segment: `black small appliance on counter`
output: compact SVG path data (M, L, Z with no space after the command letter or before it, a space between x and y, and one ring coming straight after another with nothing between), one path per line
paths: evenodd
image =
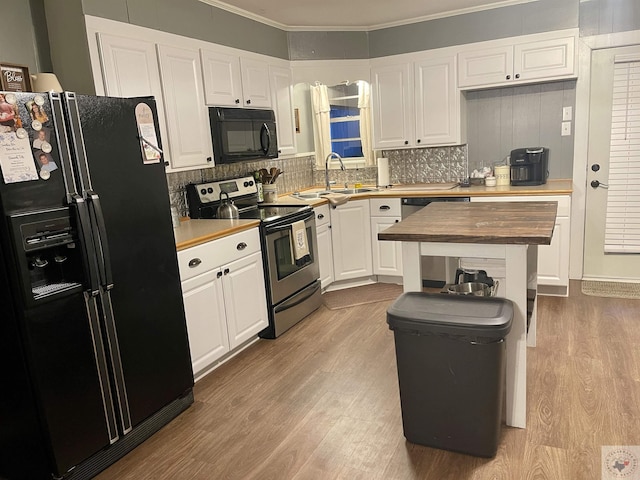
M549 149L544 147L529 147L512 150L510 156L510 182L512 186L535 185L540 185L545 184L548 176L548 159Z

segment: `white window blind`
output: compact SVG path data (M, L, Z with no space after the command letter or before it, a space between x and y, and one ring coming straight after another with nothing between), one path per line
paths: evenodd
M640 60L616 63L614 70L613 101L609 170L604 253L640 253Z

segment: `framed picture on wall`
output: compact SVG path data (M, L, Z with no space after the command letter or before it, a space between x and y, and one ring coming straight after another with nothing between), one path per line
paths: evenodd
M23 92L27 92L31 91L31 85L28 67L20 65L6 63L0 62L0 89L4 91Z

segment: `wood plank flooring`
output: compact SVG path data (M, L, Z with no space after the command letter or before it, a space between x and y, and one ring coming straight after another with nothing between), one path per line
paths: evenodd
M640 445L640 300L599 298L582 295L578 282L572 282L570 298L539 297L538 346L528 350L528 403L527 430L504 426L498 454L490 460L410 444L403 437L396 370L393 334L385 324L388 301L331 311L323 307L277 340L262 340L208 375L195 386L196 404L135 450L97 477L101 480L122 479L208 479L323 479L545 480L584 480L600 478L602 445Z

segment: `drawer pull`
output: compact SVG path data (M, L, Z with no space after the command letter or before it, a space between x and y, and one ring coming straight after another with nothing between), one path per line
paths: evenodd
M191 259L188 264L189 268L195 268L199 266L202 262L202 260L198 258L193 258L195 259Z
M238 244L236 248L240 251L245 250L243 249L247 248L247 244L244 242L242 242Z
M382 211L390 210L391 207L387 205L381 205L379 208L379 210L384 210Z
M323 219L324 217L324 215L322 214L318 214L317 217L319 220Z

